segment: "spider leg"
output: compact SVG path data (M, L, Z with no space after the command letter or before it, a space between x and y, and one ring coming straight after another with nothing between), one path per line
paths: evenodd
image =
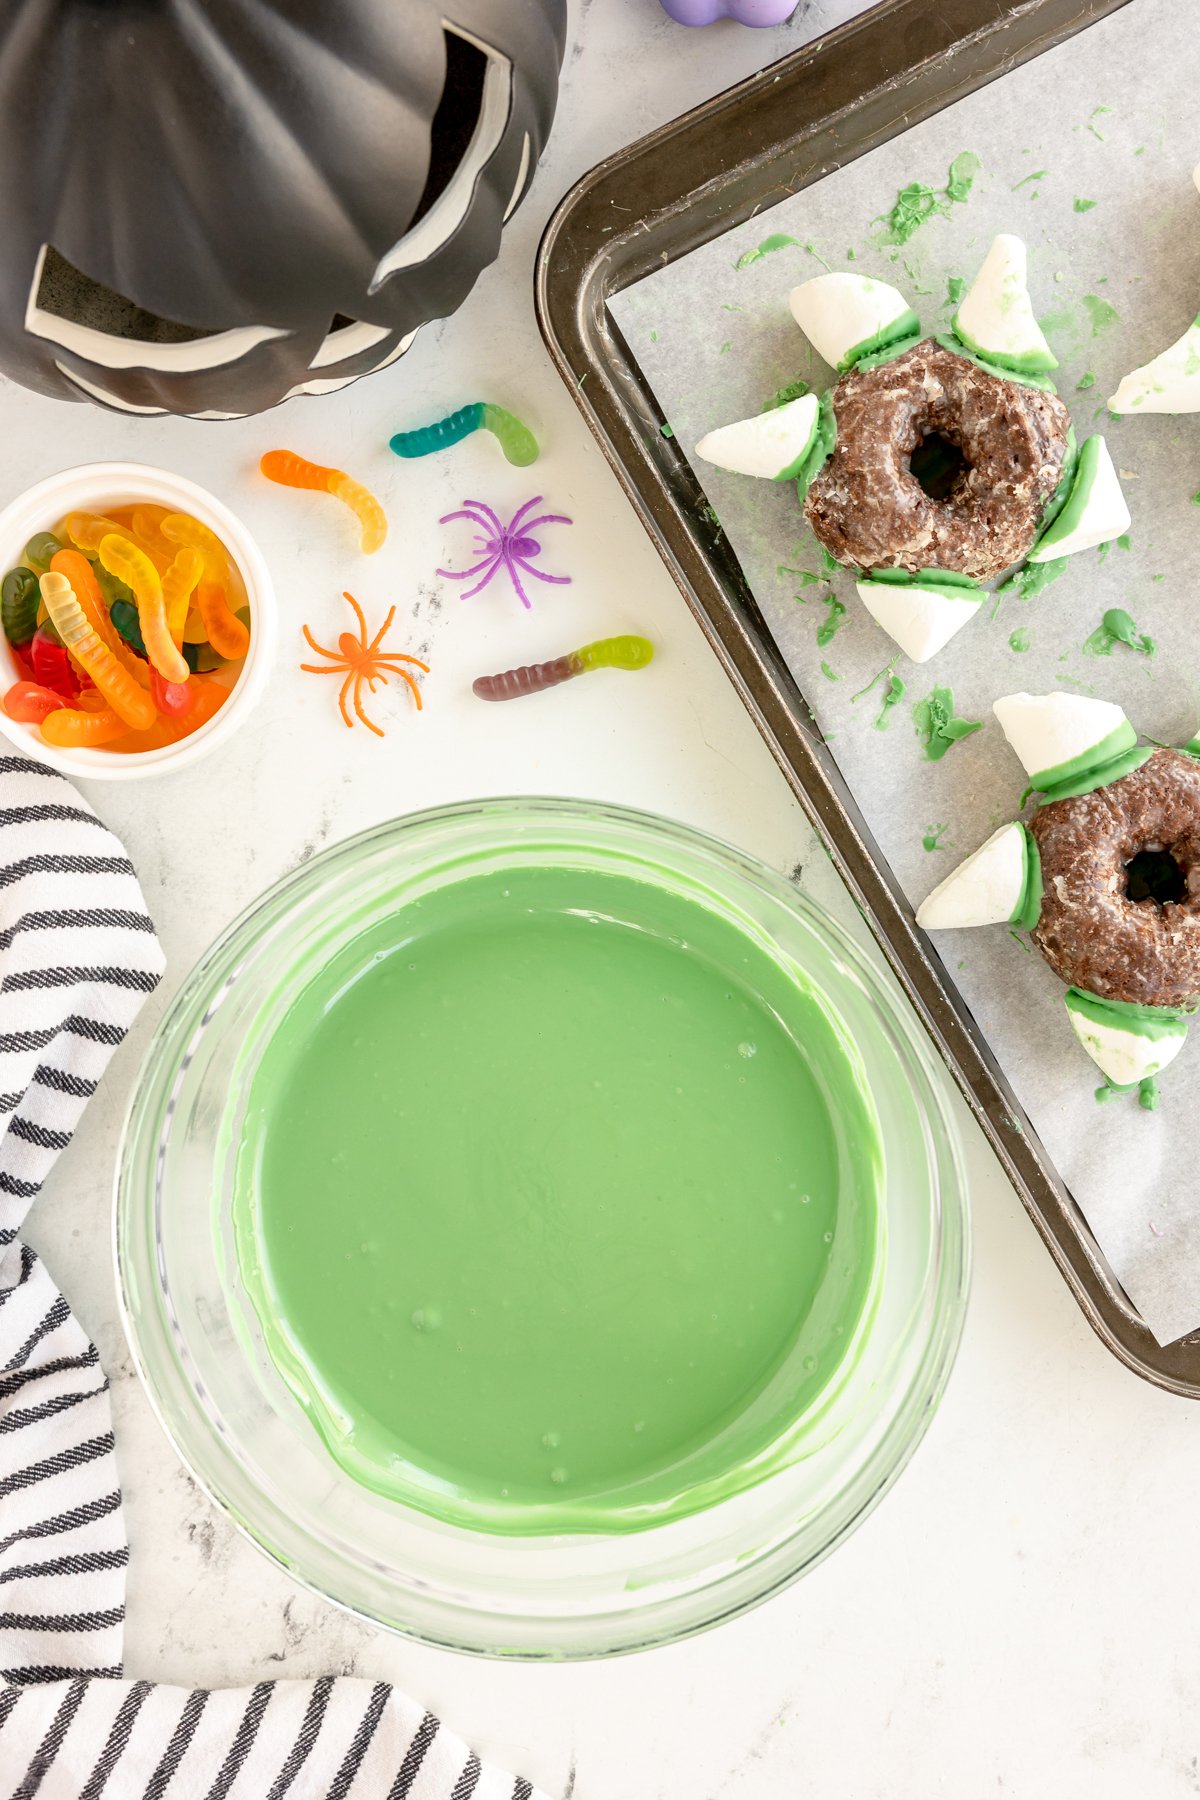
M363 678L361 674L356 680L353 699L354 710L357 716L364 725L376 735L382 738L385 734L367 715L363 707L361 699L361 686Z
M330 650L320 644L313 636L307 624L303 624L302 633L305 639L313 650L329 658L336 664L343 660L339 652Z
M513 586L525 608L531 610L531 602L522 585L515 561L510 558L505 558L505 564Z
M476 564L462 571L452 571L440 569L436 571L439 575L443 575L456 579L467 579L482 570L499 552L491 551Z
M351 606L358 622L359 630L359 643L364 650L367 646L367 629L364 615L361 607L355 598L347 592L343 590L343 597Z
M461 597L465 599L472 597L483 589L493 579L502 563L507 566L507 559L499 552L491 561L481 580L472 588L464 591Z
M409 686L418 711L423 710L423 702L419 686L407 672L402 669L395 671Z
M352 670L346 677L339 694L339 708L347 728L351 728L353 723L346 706L347 697L352 684L356 678Z
M390 627L394 618L396 609L394 604L389 610L382 626L377 634L365 648L367 655L374 655L382 639Z
M489 523L497 536L503 535L504 528L498 516L492 508L485 503L468 499L464 501L464 506L471 508L482 514L484 519Z
M518 555L513 557L513 561L519 564L522 569L542 582L554 584L570 584L572 577L564 575L555 575L543 572L523 557Z
M526 501L512 517L505 529L508 536L513 536L518 534L526 514L543 501L544 497L539 494Z
M443 516L439 519L438 523L446 523L460 518L468 519L475 525L479 527L488 528L489 521L477 512L464 508ZM501 529L499 520L491 513L497 532ZM473 507L475 503L468 503L468 508Z
M332 665L327 666L319 665L303 664L299 666L302 671L315 673L340 675L345 673L344 666Z
M573 524L574 520L565 515L557 515L550 513L523 522L521 528L521 534L524 535L530 532L535 528L548 522L559 522Z
M393 672L403 674L403 669L396 667L397 663L407 663L412 664L428 673L430 668L419 658L410 654L396 652L378 660L381 668L385 666Z

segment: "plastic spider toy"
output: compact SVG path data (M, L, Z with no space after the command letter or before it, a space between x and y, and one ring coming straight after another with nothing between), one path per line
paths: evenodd
M391 607L378 633L368 641L365 618L360 605L352 595L344 591L343 596L353 610L358 623L358 635L346 630L340 635L336 651L320 645L306 623L302 627L304 638L312 649L330 660L327 665L300 664L304 672L346 674L339 696L339 708L346 726L351 728L354 722L347 708L347 698L351 697L355 716L375 734L383 738L384 732L366 714L362 701L363 683L373 692L377 684L393 674L399 675L409 686L418 711L423 705L419 687L403 665L411 664L428 673L428 664L406 653L380 651L380 644L394 620L395 606Z
M547 584L568 584L570 576L548 574L534 566L532 559L541 554L541 544L530 533L538 527L550 523L574 523L568 516L548 513L532 518L526 517L544 498L538 495L525 502L505 526L494 511L484 503L470 500L465 501L462 509L444 516L439 522L443 524L459 518L466 518L479 528L475 546L484 553L480 561L464 571L436 570L439 576L464 581L482 572L481 579L462 596L469 599L487 586L501 567L505 568L524 607L529 610L531 602L522 584L519 570Z

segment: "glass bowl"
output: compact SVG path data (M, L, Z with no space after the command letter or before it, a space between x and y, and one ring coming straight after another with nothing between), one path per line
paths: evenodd
M915 1450L944 1386L960 1337L969 1272L969 1236L960 1148L934 1055L901 996L830 918L782 876L724 844L651 815L579 802L517 798L452 806L388 823L338 845L286 876L226 930L185 981L148 1051L125 1128L117 1176L115 1247L119 1288L131 1350L160 1419L195 1478L257 1544L315 1592L369 1619L436 1645L495 1656L580 1659L669 1642L741 1612L784 1587L829 1553L877 1503ZM877 1112L885 1162L882 1200L887 1236L875 1305L846 1376L821 1406L806 1455L758 1485L672 1523L617 1535L501 1536L447 1524L360 1487L334 1462L264 1349L256 1318L237 1276L230 1213L239 1124L256 1048L314 968L403 904L447 881L536 863L629 875L665 886L726 916L820 994L857 1050Z

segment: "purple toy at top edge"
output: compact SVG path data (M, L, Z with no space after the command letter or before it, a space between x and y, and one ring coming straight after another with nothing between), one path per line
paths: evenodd
M725 17L753 27L767 27L783 23L796 11L798 0L660 0L664 10L674 21L687 26L705 26Z

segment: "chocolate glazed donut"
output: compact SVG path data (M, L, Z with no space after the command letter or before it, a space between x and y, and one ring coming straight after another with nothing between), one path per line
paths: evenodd
M913 572L934 566L986 581L1023 559L1032 548L1045 506L1060 480L1070 422L1066 407L1053 394L994 375L929 339L879 367L847 372L832 392L838 433L833 453L809 488L804 511L820 543L841 563L864 568L895 567ZM933 433L957 447L965 461L946 499L927 494L909 468L913 452Z
M1062 980L1103 998L1150 1006L1187 1007L1200 1000L1200 763L1173 749L1160 749L1137 770L1094 792L1044 805L1030 825L1041 857L1044 893L1041 917L1032 937ZM1178 901L1128 898L1126 864L1144 850L1166 852L1177 866L1186 890Z

